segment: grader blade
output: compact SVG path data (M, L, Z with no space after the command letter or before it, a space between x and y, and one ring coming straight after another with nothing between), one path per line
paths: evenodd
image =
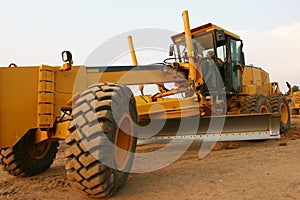
M280 114L274 113L276 114L262 114L240 115L215 116L211 117L202 117L199 119L194 118L184 119L177 119L167 120L164 126L160 132L153 136L147 138L147 134L154 134L146 131L143 129L144 133L139 135L138 144L162 143L166 143L172 140L172 142L197 141L206 141L210 142L215 141L227 141L250 140L273 139L280 139ZM193 123L195 123L198 122L198 130L192 129L194 128ZM139 124L143 127L143 122ZM190 123L187 123L189 119Z

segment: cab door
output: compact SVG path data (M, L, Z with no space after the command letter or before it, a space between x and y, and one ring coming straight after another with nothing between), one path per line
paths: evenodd
M230 38L229 40L230 52L230 65L231 71L230 69L231 75L231 90L234 90L231 92L241 92L242 88L242 72L244 65L244 58L242 50L243 44L241 40L238 40Z

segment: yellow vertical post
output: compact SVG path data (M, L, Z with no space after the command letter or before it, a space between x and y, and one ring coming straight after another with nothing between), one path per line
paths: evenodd
M185 37L186 41L187 51L189 63L189 78L191 82L195 83L196 79L196 71L194 59L194 53L192 43L190 26L188 12L186 9L182 14L184 23ZM200 85L202 85L203 84L203 80L201 76L198 80L200 80ZM200 73L199 73L200 75L202 74Z
M130 34L128 37L127 37L130 50L132 61L134 66L138 66L138 64L134 48L132 37ZM139 87L140 93L141 91L142 96L144 96L143 89L144 89L144 85L142 84L140 84Z
M130 35L127 37L130 50L132 61L134 66L137 66L138 64L134 48L132 38L132 36Z

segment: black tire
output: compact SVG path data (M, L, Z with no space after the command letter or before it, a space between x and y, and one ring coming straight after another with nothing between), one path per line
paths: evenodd
M75 103L73 107L73 120L69 124L70 135L66 138L66 142L69 146L65 154L67 158L66 166L67 176L70 182L71 186L75 187L83 191L89 195L96 198L104 198L113 195L126 181L133 163L134 153L136 148L137 136L136 130L134 125L137 121L136 103L131 90L125 86L117 84L107 83L98 83L88 88ZM118 162L116 151L117 152L115 145L125 149L126 155L121 155L121 162ZM130 129L128 129L129 135L123 132L117 125L124 122L129 125Z
M57 148L59 144L58 141L46 141L36 144L35 143L35 131L30 131L13 147L0 149L0 157L3 168L11 174L17 176L33 176L49 169L55 158L58 149Z
M241 107L241 114L252 114L267 113L271 113L271 107L267 99L264 95L260 95L254 94L256 95L248 95L243 101ZM258 139L254 140L248 140L251 142L262 142L267 141L264 139Z
M247 114L262 113L271 113L271 107L265 96L261 95L248 95L243 101L241 107L241 111L239 111L243 114Z
M290 111L288 103L285 97L285 96L280 93L278 94L272 94L268 96L268 100L271 106L272 111L273 113L277 112L281 114L280 131L282 133L284 133L288 131L290 127L290 114L291 116Z

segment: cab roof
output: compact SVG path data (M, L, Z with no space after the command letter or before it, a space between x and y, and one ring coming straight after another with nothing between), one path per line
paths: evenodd
M224 30L224 33L235 39L238 39L239 41L240 37L239 36L218 26L211 23L209 23L204 25L191 29L191 33L192 35L197 33L204 32L211 32L215 30ZM172 42L177 42L183 38L184 36L184 32L181 33L173 36L170 38L174 41Z

